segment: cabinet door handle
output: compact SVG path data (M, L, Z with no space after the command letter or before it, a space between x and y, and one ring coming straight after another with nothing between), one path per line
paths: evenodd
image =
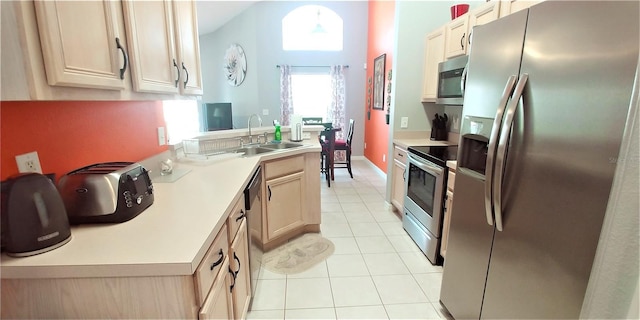
M240 271L241 267L241 263L239 258L237 256L235 251L234 253L234 260L236 260L238 264L238 271L237 269L234 273L234 277L238 277L237 276Z
M173 59L173 65L176 69L177 73L177 79L175 81L175 86L177 89L179 81L180 77L180 70L175 59Z
M270 201L271 197L271 193L272 195L271 191L270 186L267 186L268 190L268 201Z
M224 256L223 251L221 248L219 251L220 258L210 266L210 270L212 270L217 266L221 264L224 259Z
M184 88L186 89L187 84L189 79L189 75L188 71L185 66L183 61L182 64L182 68L185 72L186 76L186 78L184 82Z
M229 267L228 272L232 275L233 281L233 282L230 286L230 292L232 292L236 282L236 277L234 273L231 268L232 267Z
M407 169L405 168L403 172L403 180L406 181L406 175Z
M464 41L466 33L463 33L463 34L460 41L461 49L464 49Z
M244 211L245 210L241 210L241 215L236 218L235 220L236 222L242 220L246 215Z
M118 37L115 38L117 49L121 50L123 57L124 62L123 66L120 70L120 79L123 80L124 78L124 74L127 68L128 64L128 56L126 52L120 43L120 41Z

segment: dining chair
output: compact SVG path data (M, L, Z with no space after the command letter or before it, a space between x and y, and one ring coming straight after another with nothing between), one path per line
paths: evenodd
M334 160L333 167L336 168L347 168L352 179L353 177L351 166L352 141L354 129L355 122L352 118L349 121L349 126L347 134L346 140L342 139L336 139L333 146L335 151L342 150L346 152L346 158L344 162L335 162Z

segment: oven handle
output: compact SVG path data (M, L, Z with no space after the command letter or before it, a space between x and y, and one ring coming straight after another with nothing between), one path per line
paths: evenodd
M416 157L411 154L408 154L409 162L410 163L427 172L435 176L439 176L443 175L444 169L436 165L422 159Z
M485 211L488 224L493 225L493 184L494 161L500 129L502 125L504 113L507 107L508 100L512 93L516 82L517 76L512 74L508 79L503 92L502 97L499 103L493 125L489 141L486 164L485 187Z

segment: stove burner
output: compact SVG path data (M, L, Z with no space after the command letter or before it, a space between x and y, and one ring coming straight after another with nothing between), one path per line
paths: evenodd
M458 150L458 146L415 146L407 148L409 152L431 162L443 167L446 167L446 161L452 160L456 160Z

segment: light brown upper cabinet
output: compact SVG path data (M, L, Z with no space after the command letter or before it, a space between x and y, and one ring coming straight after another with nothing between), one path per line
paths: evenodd
M467 42L467 31L469 19L469 14L465 14L448 23L445 27L446 31L445 32L446 36L445 47L445 56L447 59L458 56L466 54L468 45Z
M143 100L178 99L191 95L202 95L202 88L195 2L186 0L172 1L97 1L26 0L22 1L0 1L2 50L1 93L3 100Z
M542 2L542 0L504 0L500 2L500 18L516 12L530 7L538 3Z
M425 45L425 58L422 100L424 102L435 102L437 95L438 73L438 65L445 60L445 36L446 32L444 26L437 29L426 36Z
M197 21L195 13L195 3L191 1L145 1L125 0L124 5L125 26L130 43L130 57L132 64L132 80L135 91L142 92L181 94L202 94L199 52L197 37Z
M35 8L48 85L121 90L125 89L125 75L127 71L126 41L122 23L121 10L117 1L85 1L81 2L59 1L35 1Z
M195 1L173 1L174 8L176 43L176 48L180 63L181 78L181 82L180 86L182 94L186 94L201 95L203 92L200 56L199 41L197 25L197 15Z
M447 39L445 47L445 55L447 59L458 56L468 54L469 47L471 43L472 31L474 26L481 25L495 20L499 18L500 6L501 1L492 1L484 4L453 20L446 25Z

